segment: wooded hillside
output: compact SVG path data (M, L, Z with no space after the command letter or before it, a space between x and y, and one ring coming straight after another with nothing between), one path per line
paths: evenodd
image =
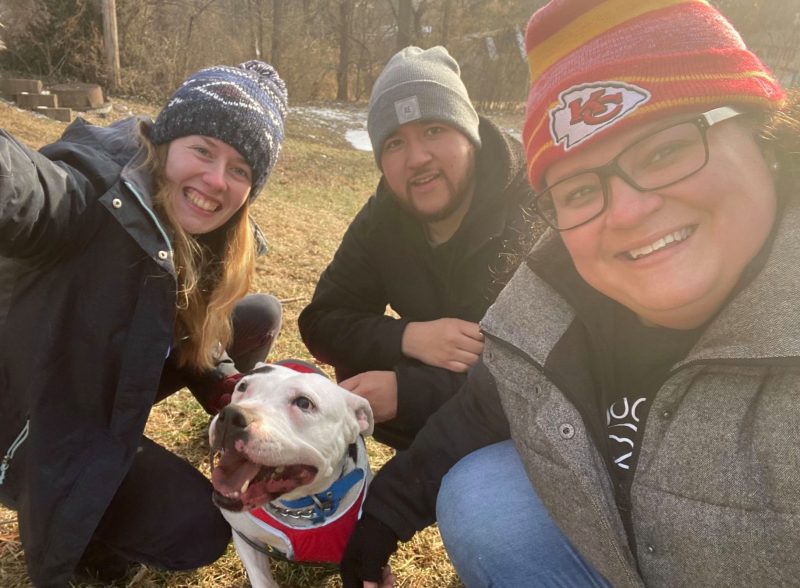
M113 2L116 7L121 72L119 93L160 99L190 73L204 66L260 58L275 64L286 81L293 101L329 100L354 101L367 99L372 83L389 57L399 48L412 43L424 47L445 44L461 64L470 95L486 104L523 101L529 79L523 44L524 29L530 14L546 0L0 0L0 38L7 48L0 52L0 68L28 75L42 76L51 80L93 82L108 85L104 45L103 6ZM736 23L746 39L788 85L800 85L800 0L715 0L715 4Z

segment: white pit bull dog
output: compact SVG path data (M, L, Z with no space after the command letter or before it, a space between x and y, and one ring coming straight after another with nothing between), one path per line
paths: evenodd
M373 434L373 416L369 403L318 374L302 373L280 365L260 364L237 383L230 403L211 422L209 436L212 453L212 480L215 503L232 527L235 546L254 588L277 587L270 569L269 556L291 561L338 563L359 513L371 476L362 435ZM220 456L214 467L214 453Z

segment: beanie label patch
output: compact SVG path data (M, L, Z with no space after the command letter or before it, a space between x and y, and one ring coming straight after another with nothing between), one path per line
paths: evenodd
M558 105L550 111L550 131L555 144L562 143L566 152L584 140L601 130L610 127L650 100L651 93L641 87L621 82L601 82L574 86L560 93Z
M421 112L417 96L415 95L399 100L395 101L394 105L396 111L398 122L401 125L421 118Z

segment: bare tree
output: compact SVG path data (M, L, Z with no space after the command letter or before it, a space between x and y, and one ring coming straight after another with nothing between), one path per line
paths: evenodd
M107 69L107 76L111 87L114 91L121 85L120 70L120 64L117 21L115 0L103 0L103 18L104 40Z
M277 69L280 69L282 59L283 41L283 27L285 12L285 0L273 0L272 27L271 52L270 58L273 66Z
M248 23L251 34L254 54L257 59L263 59L264 31L264 4L265 0L247 0L246 7L247 5Z
M449 40L449 36L452 4L451 0L444 0L442 8L441 29L440 42L443 46L447 46Z
M353 13L354 5L353 0L340 0L339 5L339 59L337 71L337 94L336 99L340 101L349 101L349 73L351 46Z
M176 47L176 51L182 49L180 56L176 55L175 64L175 68L171 85L176 86L189 72L189 60L192 52L188 49L192 46L192 38L196 22L217 0L198 0L200 1L187 2L185 7L189 9L189 14L184 35L183 44Z
M521 104L527 91L528 72L523 35L529 16L547 0L116 0L122 84L118 91L161 100L190 72L205 66L223 63L233 64L253 57L271 61L280 71L295 102L324 99L362 100L370 93L374 80L394 52L410 44L426 47L443 43L461 66L462 76L472 99L486 106L504 107ZM0 19L6 27L1 33L7 49L0 52L0 68L44 76L53 81L68 80L107 83L100 0L0 0ZM735 22L746 41L786 85L800 85L800 0L710 0Z
M396 49L399 50L411 44L414 19L412 0L398 0L397 21L397 32Z

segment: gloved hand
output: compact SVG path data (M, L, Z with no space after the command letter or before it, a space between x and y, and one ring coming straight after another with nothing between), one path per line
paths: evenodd
M221 383L220 387L222 392L217 396L214 408L217 412L226 406L231 402L232 394L237 383L241 380L244 375L243 373L235 373L224 378Z
M224 377L210 386L206 385L207 388L211 388L210 393L203 399L199 394L194 394L208 414L214 415L230 403L233 391L236 385L245 374L237 372Z
M383 569L387 566L389 558L397 549L398 538L390 528L368 514L364 514L357 524L349 540L340 564L340 571L344 588L362 588L364 581L376 582L380 585L385 579Z

